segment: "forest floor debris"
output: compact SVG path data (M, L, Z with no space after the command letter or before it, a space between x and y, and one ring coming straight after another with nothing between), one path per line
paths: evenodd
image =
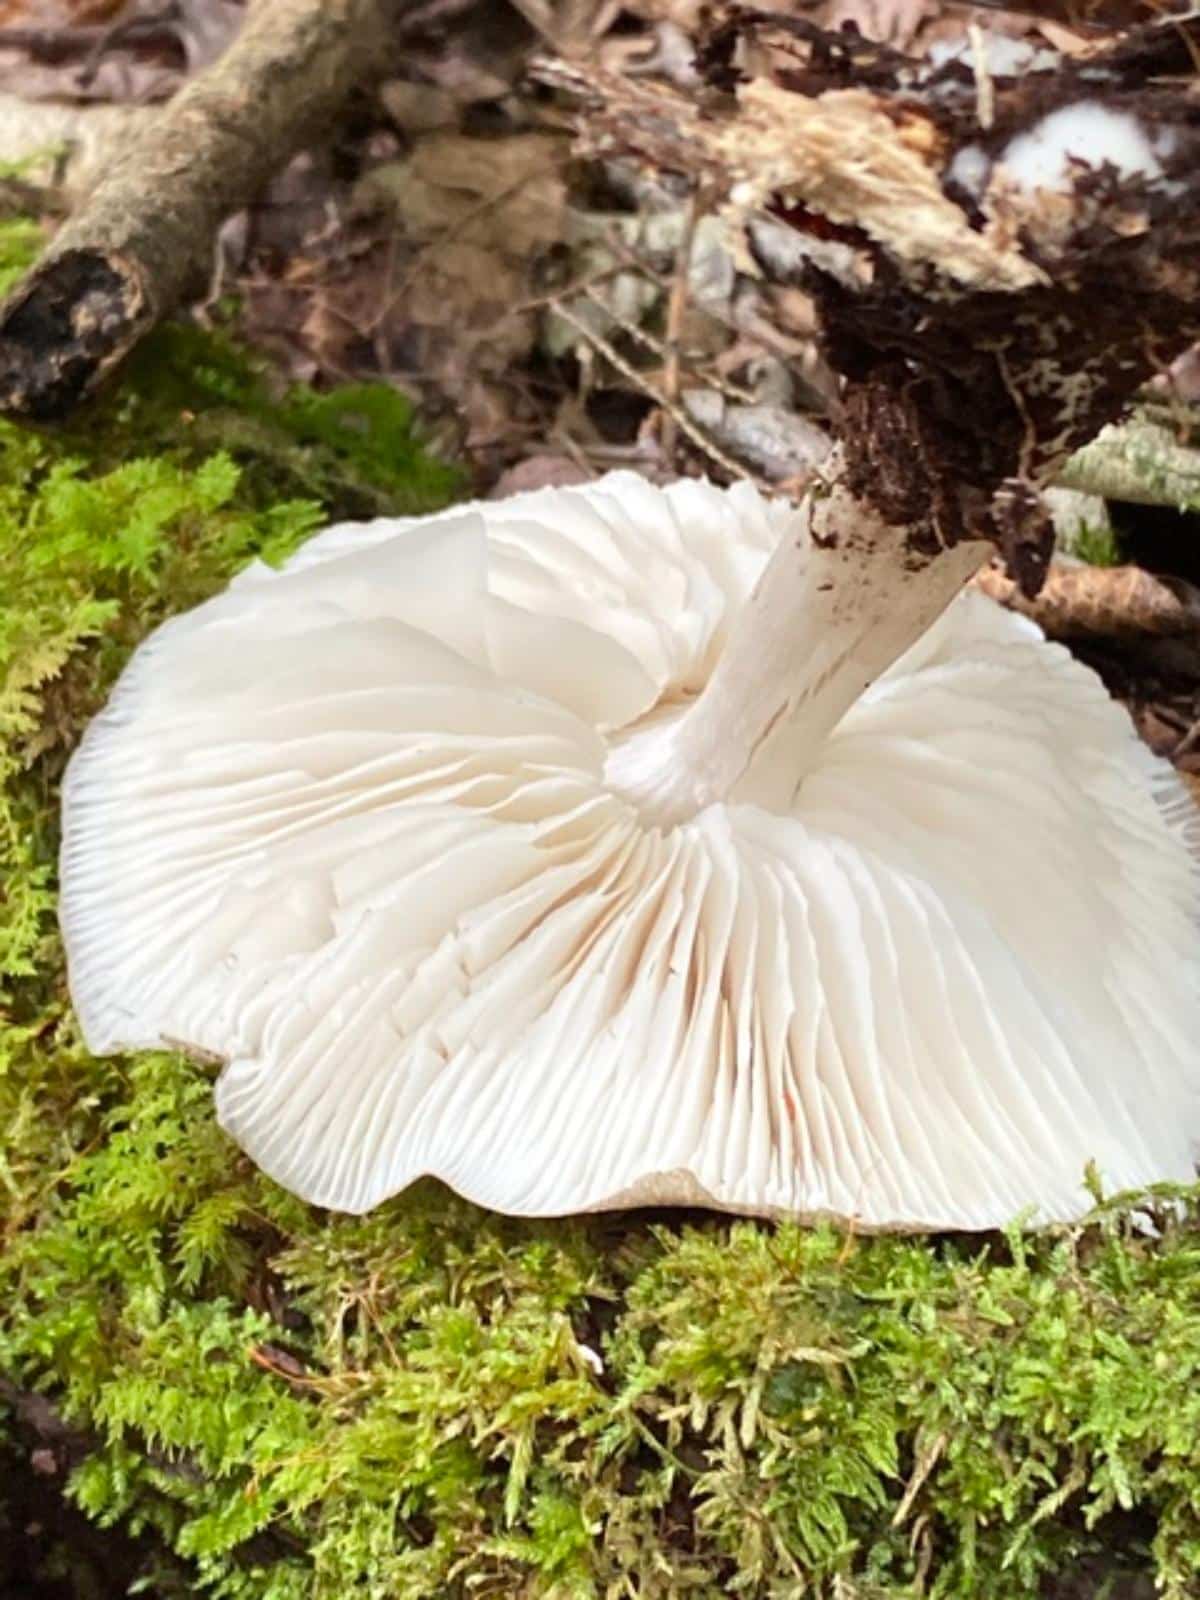
M330 148L298 155L256 203L221 230L209 291L190 315L269 353L281 376L318 390L383 382L415 400L426 436L485 493L576 481L620 463L661 478L686 470L793 485L819 455L838 401L803 294L764 287L712 217L669 184L573 156L561 107L525 70L543 49L688 82L697 0L647 0L623 6L529 0L515 7L479 3L440 49L432 37L377 95L359 97ZM1185 487L1164 507L1118 491L1086 555L1113 568L1066 580L1077 590L1064 635L1127 702L1146 741L1191 773L1200 772L1200 649L1192 585L1200 585L1199 504ZM352 1398L360 1378L386 1389L364 1353L370 1339L401 1338L406 1355L448 1361L447 1332L394 1302L421 1294L408 1255L453 1281L479 1230L458 1208L438 1245L423 1196L381 1254L373 1224L347 1224L327 1241L292 1213L263 1222L257 1183L242 1172L202 1190L220 1164L211 1153L190 1197L210 1206L213 1240L192 1245L204 1266L241 1284L247 1238L316 1281L323 1251L348 1284L370 1241L394 1277L342 1305L324 1279L300 1306L262 1298L262 1313L302 1319L290 1332L314 1363L340 1348L331 1380L343 1385L348 1416L382 1427L374 1396ZM86 116L114 105L139 116L212 58L241 20L233 0L184 0L167 7L107 0L10 0L0 8L0 85L76 115L55 134L67 147L87 146ZM622 1235L621 1291L634 1282L642 1304L620 1346L628 1405L608 1422L649 1435L621 1457L640 1474L711 1472L690 1426L672 1443L682 1401L672 1352L687 1341L687 1317L714 1313L690 1279L671 1280L683 1256L715 1272L705 1229L673 1235L662 1257ZM378 474L396 439L374 389L336 418L317 399L285 427L239 395L239 448L270 464L289 495L333 499L350 515L368 515L389 501ZM489 1357L509 1359L493 1299L509 1318L529 1311L528 1283L570 1279L565 1297L590 1309L575 1331L590 1350L615 1321L610 1280L594 1280L594 1235L558 1255L522 1229L487 1225L494 1276L456 1291ZM1137 1342L1105 1365L1090 1347L1087 1317L1061 1325L1002 1276L1009 1264L975 1267L950 1244L934 1266L945 1315L931 1339L939 1349L1000 1309L1033 1329L1042 1360L1069 1334L1115 1392L1140 1365ZM970 8L937 0L821 0L809 13L911 51L969 49ZM1104 1235L1047 1247L1045 1284L1103 1320L1117 1293L1131 1295L1150 1337L1154 1266L1132 1287ZM710 1479L712 1515L705 1525L664 1477L655 1527L673 1527L680 1566L754 1507L733 1443ZM539 1526L506 1533L498 1512L482 1581L534 1555L569 1572L577 1533L554 1494L538 1489ZM1083 48L1104 6L988 11L987 26L1059 49ZM1154 1527L1131 1516L1126 1532L1144 1572L1132 1579L1090 1555L1073 1578L1046 1579L1045 1596L1089 1598L1112 1577L1114 1596L1149 1593L1144 1546ZM60 214L64 158L15 174L10 208L38 201L47 233ZM224 1403L202 1353L205 1336L227 1361L244 1328L177 1329L206 1406ZM1194 360L1169 390L1168 434L1186 473L1195 421ZM524 1435L515 1423L488 1462L452 1483L503 1501L500 1468L517 1474ZM774 1303L789 1294L787 1271L746 1232L734 1263ZM182 1223L151 1194L130 1201L165 1262L187 1247ZM255 1428L298 1383L285 1362L255 1359ZM1116 1442L1097 1468L1105 1514L1117 1519L1129 1449ZM136 1306L123 1308L122 1333L145 1339L164 1383L169 1352ZM150 1186L158 1128L144 1118L128 1133L140 1181ZM193 1129L200 1076L167 1096L163 1121ZM575 1356L537 1346L538 1381L573 1382ZM769 1402L802 1407L805 1373L784 1360ZM379 457L348 467L336 439L377 430ZM840 1316L848 1279L828 1277L828 1304L800 1307L806 1317ZM655 1316L663 1320L651 1389L638 1353ZM358 1534L332 1483L331 1538ZM76 1152L99 1214L111 1224L97 1168ZM929 1547L938 1511L912 1520L913 1550ZM624 1536L631 1550L650 1524L630 1501ZM1182 1227L1162 1280L1195 1253ZM1088 1548L1083 1518L1063 1528L1063 1547ZM891 1245L856 1253L856 1262L892 1261ZM859 1441L846 1438L848 1470L863 1472ZM436 499L447 485L434 474L416 497ZM197 436L222 430L197 406ZM1121 1426L1152 1428L1133 1403ZM1077 1395L1078 1427L1101 1427ZM29 144L0 151L0 162L27 159ZM881 1273L866 1265L862 1285L868 1301ZM1136 1460L1137 1472L1162 1471L1154 1452ZM986 1549L997 1543L995 1521L978 1532ZM54 1235L69 1244L74 1213Z

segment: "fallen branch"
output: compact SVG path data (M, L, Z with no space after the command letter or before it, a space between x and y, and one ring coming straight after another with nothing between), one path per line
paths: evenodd
M388 65L399 24L418 12L420 0L257 0L235 42L219 61L197 77L129 142L120 158L56 237L49 250L0 308L0 413L44 422L63 418L122 360L157 321L205 282L216 230L223 219L249 202L287 159L337 114L352 89Z

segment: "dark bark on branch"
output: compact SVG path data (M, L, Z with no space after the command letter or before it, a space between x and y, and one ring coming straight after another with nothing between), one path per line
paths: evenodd
M0 413L33 421L61 420L123 359L150 328L206 280L215 233L223 219L249 202L289 157L336 116L352 89L389 64L403 23L419 17L419 0L258 0L234 44L214 66L194 79L132 143L57 236L47 253L0 308Z

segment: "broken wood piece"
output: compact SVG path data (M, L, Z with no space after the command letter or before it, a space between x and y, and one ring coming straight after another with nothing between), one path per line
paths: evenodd
M337 114L352 88L387 67L399 22L417 11L419 0L258 0L228 52L142 127L43 256L0 308L0 413L34 422L62 420L123 359L158 320L204 282L217 229L224 218L248 203L290 156Z

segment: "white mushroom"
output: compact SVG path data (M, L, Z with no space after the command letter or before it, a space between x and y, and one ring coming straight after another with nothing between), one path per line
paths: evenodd
M967 592L936 618L980 557L959 551L936 584L844 580L861 551L809 541L805 512L691 481L661 491L626 473L585 488L541 491L423 519L338 526L311 540L280 573L254 565L217 598L161 627L139 650L73 761L65 788L62 915L77 1014L97 1053L179 1041L228 1061L216 1092L221 1123L269 1174L315 1203L361 1212L426 1173L502 1211L541 1215L640 1203L699 1202L736 1211L853 1217L863 1226L993 1227L1029 1207L1043 1220L1081 1214L1089 1161L1111 1187L1190 1177L1200 1121L1200 991L1195 950L1196 874L1184 835L1187 799L1093 676L1024 621Z

